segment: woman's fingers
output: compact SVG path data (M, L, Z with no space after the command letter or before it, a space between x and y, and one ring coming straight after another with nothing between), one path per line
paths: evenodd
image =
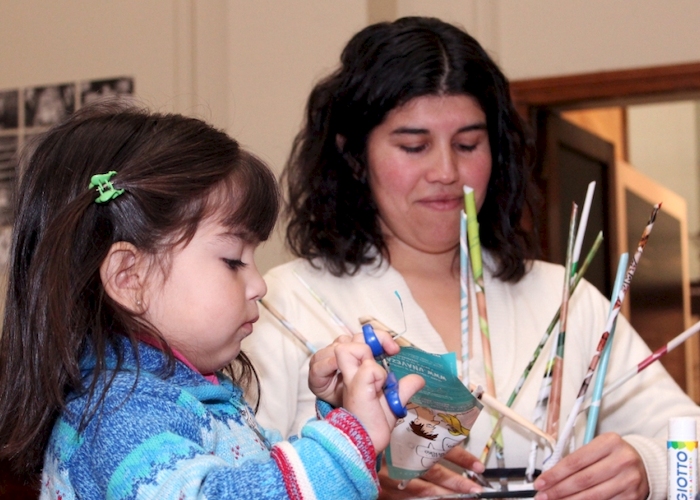
M477 457L470 453L462 446L455 446L445 455L444 459L460 467L474 472L481 473L485 472L485 466Z
M535 481L534 486L538 491L536 499L543 500L598 498L645 498L648 493L648 481L642 459L633 447L616 434L608 433L597 437L589 443L561 460L558 464L544 473Z
M481 491L482 488L470 480L438 463L432 467L420 477L410 480L404 489L399 489L400 481L389 478L387 468L383 467L379 473L380 483L383 488L379 498L396 499L413 498L427 496L447 495L457 493L467 493Z

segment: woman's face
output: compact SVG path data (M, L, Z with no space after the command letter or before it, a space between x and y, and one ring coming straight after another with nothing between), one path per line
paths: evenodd
M367 145L369 185L378 209L381 227L390 250L399 243L425 253L441 253L452 249L459 244L460 211L464 206L463 185L474 188L477 210L483 204L490 176L492 163L485 115L476 99L466 95L428 95L415 98L388 113L384 121L370 133Z

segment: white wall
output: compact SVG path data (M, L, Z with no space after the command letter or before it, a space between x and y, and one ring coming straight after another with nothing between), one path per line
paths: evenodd
M182 64L177 50L182 34L178 21L188 12L181 1L159 1L121 0L117 2L95 2L87 0L54 1L32 0L3 0L0 11L0 88L9 89L25 86L66 83L86 79L97 79L123 75L135 77L136 92L147 103L156 108L170 110L176 109L181 88L178 71Z
M500 61L510 79L518 79L680 63L700 60L700 3L695 0L510 0L498 0L499 43L496 49Z
M511 80L700 61L700 3L696 0L541 0L435 0L428 2L417 0L397 0L397 15L434 15L461 25L477 38Z
M289 153L292 141L302 124L305 101L314 84L338 65L340 53L347 40L357 31L366 25L367 14L366 3L352 0L284 0L258 0L251 2L242 0L229 2L228 22L229 30L229 102L228 131L246 147L267 161L279 175ZM256 258L260 268L265 270L288 259L282 243L282 224L278 224L277 235L259 249Z
M352 34L366 25L367 3L353 0L326 1L322 0L249 1L245 0L121 0L114 2L79 0L1 0L0 17L0 90L118 76L132 76L135 82L135 92L143 102L153 109L180 112L205 119L228 131L246 147L266 160L276 172L280 172L293 138L301 124L304 102L314 82L337 64L342 47ZM287 259L279 236L259 251L258 261L263 271Z
M315 81L336 65L341 48L352 34L365 25L373 6L382 1L382 13L388 7L397 15L433 15L461 25L481 41L511 79L516 79L694 61L700 61L700 3L695 0L540 0L332 0L121 0L113 2L88 0L0 0L0 89L127 75L134 77L136 93L153 108L200 116L229 131L249 149L266 159L279 174L301 120L305 98ZM260 251L258 262L263 270L288 258L278 237Z

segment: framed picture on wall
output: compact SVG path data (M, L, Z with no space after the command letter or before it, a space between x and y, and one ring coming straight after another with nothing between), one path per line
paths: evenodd
M26 88L24 92L25 124L26 127L44 127L53 125L60 122L75 110L75 84L63 84L61 85L51 85L39 87L32 87Z

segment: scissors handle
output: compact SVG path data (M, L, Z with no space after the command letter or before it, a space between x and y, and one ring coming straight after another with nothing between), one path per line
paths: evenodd
M385 356L385 352L373 328L370 324L366 324L362 326L364 339L365 343L369 346L372 352L374 358L381 358Z
M396 376L390 369L386 359L386 354L373 328L370 324L365 324L362 328L365 341L369 346L375 359L381 362L387 372L387 378L383 390L388 404L393 414L398 418L404 418L407 414L407 408L401 403L398 390L399 386Z
M399 385L395 373L388 371L385 385L383 391L388 404L393 414L398 418L404 418L407 414L407 408L400 402L398 387Z

